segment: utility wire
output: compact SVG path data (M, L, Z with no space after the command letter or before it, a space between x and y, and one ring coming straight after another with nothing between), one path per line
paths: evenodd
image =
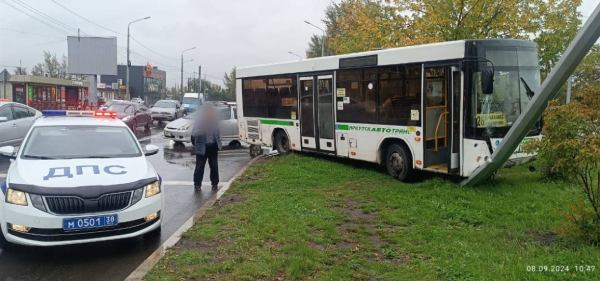
M131 39L139 45L144 48L153 53L162 57L166 59L178 61L176 60L180 60L179 59L172 57L164 55L148 47L135 38L136 37L130 36Z
M89 23L94 25L102 29L116 34L125 37L126 35L107 27L97 23L85 17L71 9L70 9L62 4L61 4L56 0L51 0L52 2L74 15L84 20ZM149 51L155 54L166 59L177 61L179 59L165 55L147 46L131 35L130 38L140 46Z
M44 42L27 45L19 46L19 48L26 48L35 47L39 46L46 45L54 44L62 42L67 42L67 39L63 39L65 38L61 39L49 41L46 41Z
M56 0L52 0L52 2L72 14L82 19L91 24L95 25L95 26L110 32L114 33L118 35L123 35L121 33L109 28L99 24L89 19L61 4L57 1Z
M54 25L46 21L34 16L27 12L11 4L6 1L3 1L2 3L26 15L27 16L32 18L49 27L61 33L69 33L69 31Z
M12 0L13 3L18 5L40 16L41 18L46 20L62 28L71 32L73 31L77 31L78 29L65 23L64 23L57 19L35 8L20 0Z
M0 27L0 30L3 30L17 33L27 35L37 36L42 37L50 38L54 38L58 39L57 37L46 34L36 33L29 32L16 29Z

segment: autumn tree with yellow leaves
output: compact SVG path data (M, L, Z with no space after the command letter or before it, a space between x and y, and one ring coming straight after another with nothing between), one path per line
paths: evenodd
M343 0L339 3L330 5L326 11L326 16L323 21L326 26L327 36L325 43L330 54L340 54L429 43L466 39L501 38L527 39L537 42L539 46L542 73L548 72L568 43L574 36L581 23L580 14L577 9L581 4L582 0L402 0ZM310 52L317 48L313 39L307 52L311 56L318 56L319 52Z

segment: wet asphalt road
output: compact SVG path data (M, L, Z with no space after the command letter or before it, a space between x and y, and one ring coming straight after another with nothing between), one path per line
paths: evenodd
M195 159L191 154L191 145L176 146L170 141L163 140L161 128L153 128L150 133L136 132L143 146L151 143L161 147L160 153L148 158L163 179L163 191L166 197L166 203L163 212L162 232L160 238L147 238L141 237L124 240L72 246L44 248L22 247L18 246L7 250L0 249L0 280L84 280L88 281L99 280L123 280L163 242L191 217L195 210L204 204L213 194L208 183L204 185L202 193L193 192L192 179ZM250 160L247 149L226 149L219 154L220 182L226 182L240 170ZM5 159L0 159L0 181L4 181L5 175L10 163ZM205 183L208 179L208 166L205 175Z

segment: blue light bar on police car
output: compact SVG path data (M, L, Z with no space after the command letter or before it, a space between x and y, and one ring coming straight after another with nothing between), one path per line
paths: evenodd
M46 110L42 111L43 116L66 116L66 111L62 110Z

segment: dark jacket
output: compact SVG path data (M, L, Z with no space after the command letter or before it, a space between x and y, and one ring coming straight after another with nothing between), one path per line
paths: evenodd
M206 151L207 144L206 143L207 136L204 134L200 134L198 135L192 135L191 140L194 147L193 152L193 154L198 155L205 155ZM216 144L219 150L223 149L222 148L220 133L220 131L218 128L215 130Z

